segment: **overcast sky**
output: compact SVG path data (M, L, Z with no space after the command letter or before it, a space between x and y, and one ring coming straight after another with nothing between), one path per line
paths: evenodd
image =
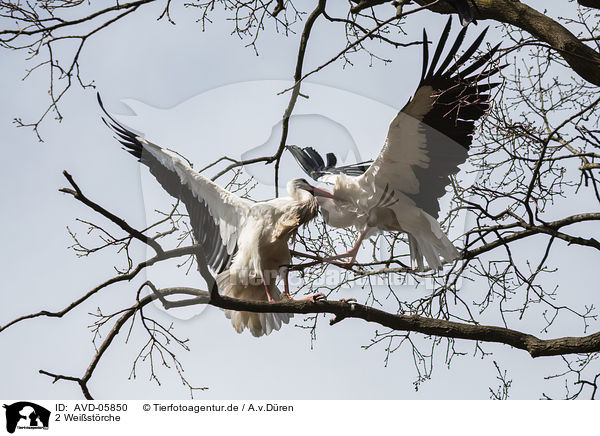
M16 115L28 121L40 113L46 103L47 76L40 72L21 82L27 63L22 53L2 51L1 76L3 103L0 107L0 127L4 156L0 198L3 204L1 219L0 325L20 315L44 309L58 310L99 283L114 275L114 258L106 253L80 260L67 247L72 244L66 225L83 235L86 228L74 218L100 220L70 197L57 191L66 184L61 171L67 169L90 197L141 229L154 209L168 206L169 199L130 155L122 152L100 120L94 91L74 87L62 100L62 123L50 119L40 127L45 142L40 144L30 130L15 128L11 121ZM216 18L203 34L192 10L172 9L176 26L154 19L162 12L154 6L144 8L90 39L81 59L83 77L95 83L109 109L128 125L144 132L151 141L178 150L196 163L196 169L224 154L236 157L275 149L279 133L278 124L288 97L276 95L289 84L296 57L298 34L285 38L266 31L258 45L260 56L231 34L231 23ZM238 336L220 310L212 307L194 313L168 314L155 307L151 313L167 324L173 321L178 335L190 339L191 351L178 353L191 384L210 387L196 398L335 398L344 399L489 398L489 387L496 386L494 359L513 379L512 398L539 398L542 392L559 393L562 386L547 386L544 378L556 370L556 358L531 359L526 352L499 345L486 346L495 356L473 359L474 343L458 343L469 355L456 359L448 369L440 351L432 378L414 390L415 372L411 355L404 351L394 353L386 367L384 345L365 350L376 327L359 320L346 320L330 328L326 318L320 321L315 343L306 330L291 326L257 340L246 333ZM421 48L381 49L394 63L369 66L367 57L358 58L353 68L335 64L312 77L305 90L311 98L299 102L289 142L339 149L349 161L372 158L382 144L389 121L413 93L421 72ZM134 302L136 289L147 277L143 274L133 282L111 286L61 320L43 318L23 322L0 334L0 347L5 357L0 364L0 396L5 398L74 399L82 397L76 384L62 381L52 385L50 378L38 374L39 369L76 376L82 375L94 353L88 326L94 320L88 313L99 307L106 313ZM139 368L137 380L129 379L131 364L146 336L138 326L128 344L121 334L96 370L89 389L96 398L187 398L189 393L172 370L159 368L160 386L149 380L146 366ZM570 250L566 271L553 276L553 283L572 288L576 296L563 301L599 303L584 274L594 268L583 250ZM344 44L343 28L319 21L309 44L307 71L335 54ZM186 275L171 262L147 276L161 286L204 286L194 274ZM435 40L447 18L424 11L411 17L406 40L418 39L424 25ZM253 167L249 172L265 184L256 193L268 198L271 169L262 173ZM575 5L565 2L549 12L553 17L574 15ZM301 175L288 156L282 166L285 179ZM580 334L579 323L551 330L550 335ZM515 326L539 335L528 319ZM515 244L535 257L537 247L531 244ZM147 255L142 246L132 252L138 261ZM469 39L478 34L487 23L469 29ZM464 296L475 295L475 283L463 288ZM343 295L361 298L362 289L354 289ZM567 201L564 207L565 214L578 209ZM533 6L546 7L546 1L528 1ZM487 41L495 44L493 31Z

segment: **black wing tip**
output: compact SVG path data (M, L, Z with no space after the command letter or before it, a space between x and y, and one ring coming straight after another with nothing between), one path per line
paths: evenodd
M450 64L462 44L467 28L463 27L457 36L454 44L446 56L446 58L436 73L430 70L425 79L426 82L441 78L450 79L454 76L458 76L465 80L465 78L472 79L477 76L475 75L470 78L465 77L485 65L489 64L491 59L499 50L501 43L497 43L486 52L474 60L470 65L466 66L465 65L481 45L488 32L490 27L486 26L479 34L471 44L455 62L450 66ZM488 77L500 70L494 70L489 72ZM445 36L443 33L440 41L445 41ZM465 68L461 72L461 66Z
M425 73L425 80L420 86L427 85L432 86L436 91L435 103L431 110L425 115L423 122L451 139L468 151L472 142L474 130L474 122L482 117L489 110L490 91L499 85L492 77L505 66L498 66L496 56L501 44L496 44L479 57L473 57L489 31L489 26L480 32L461 55L457 55L467 31L466 27L462 28L437 71L433 72L447 37L445 27L440 38L438 46L431 62L430 70ZM491 79L484 83L483 79Z
M320 155L314 148L310 146L302 147L295 145L286 145L285 148L287 148L292 154L296 153L297 154L301 154L306 156L310 156L311 152L312 153L316 154L320 156Z
M439 69L435 71L438 62L451 30L452 16L450 16L441 34L433 57L429 65L429 56L427 44L427 33L423 28L423 69L421 77L421 85L443 76L449 77L458 72L459 68L462 67L479 47L484 39L489 29L489 26L483 29L477 37L453 65L447 68L461 46L467 30L465 25L458 34L453 45L447 54ZM500 47L500 42L484 55L487 59L491 58Z
M421 76L420 83L423 83L427 74L428 68L428 57L429 59L428 50L428 42L429 44L427 33L425 28L423 28L423 50L422 57L423 55L422 68L422 72Z
M286 147L291 153L302 169L308 176L315 180L316 180L321 176L324 169L322 158L320 163L315 157L315 155L319 157L321 156L313 147L301 147L294 145L286 145Z
M426 80L430 79L434 73L438 62L440 58L445 45L450 33L452 24L452 16L450 16L441 34L436 47L431 63L429 67L429 71L425 79Z
M335 167L337 164L337 157L333 152L332 154L331 152L326 154L326 166L329 167Z
M104 110L104 105L99 91L97 91L96 95L98 103L99 103L100 107Z
M444 27L443 34L449 34L450 31L452 26L452 16L450 15Z
M104 114L101 118L103 122L108 128L112 130L115 135L115 139L125 147L124 149L134 156L141 160L143 148L142 143L137 139L138 135L131 131L116 120L109 114L104 105L99 92L97 92L97 100L100 107Z
M338 158L334 153L330 152L326 154L326 164L320 153L319 153L312 147L306 147L302 148L294 145L295 146L287 146L296 160L307 175L317 181L321 176L329 174L344 174L350 176L360 176L369 168L372 161L367 161L337 167Z

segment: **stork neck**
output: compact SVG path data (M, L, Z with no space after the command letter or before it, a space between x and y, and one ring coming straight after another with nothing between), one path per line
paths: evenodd
M307 202L311 201L313 199L313 195L310 193L302 189L298 189L293 192L292 196L296 201L304 203Z

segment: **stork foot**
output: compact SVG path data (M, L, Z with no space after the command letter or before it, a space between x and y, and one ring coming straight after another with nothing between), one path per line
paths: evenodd
M345 269L349 269L356 263L355 259L348 260L344 261L339 261L337 256L333 256L335 257L320 258L320 260L314 262L313 264L326 263Z
M289 301L310 301L314 303L318 301L325 301L327 300L326 296L322 293L317 293L311 296L304 298L300 299L296 299L291 296L290 294L286 294L284 293L283 295L284 299L288 300Z
M310 301L314 303L318 302L319 301L326 301L327 299L327 297L322 293L317 293L309 297L298 300L296 301Z
M331 262L335 265L344 268L349 268L355 264L356 263L356 259L355 258L351 258L351 259L343 261Z
M323 259L323 262L331 263L332 264L344 268L348 268L352 266L356 262L356 258L358 253L358 249L354 249L345 253L329 257ZM350 258L346 260L339 260L346 258Z

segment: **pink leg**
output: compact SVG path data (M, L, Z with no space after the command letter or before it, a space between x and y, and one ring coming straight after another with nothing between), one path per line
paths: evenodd
M344 253L323 259L326 263L327 262L335 260L346 257L350 257L350 261L344 262L350 265L355 263L358 252L361 245L368 231L364 230L360 234L357 240L353 246L350 250Z
M261 271L261 276L265 289L267 297L267 301L270 302L274 301L270 294L269 288L265 280L264 275Z
M288 299L296 301L310 301L314 302L326 300L326 296L322 293L318 293L306 298L296 300L292 298L290 294L288 277L289 269L286 267L282 267L281 272L282 277L284 284L284 294Z
M287 298L292 299L291 295L290 294L288 276L289 271L288 267L282 267L281 270L281 274L284 284L284 294Z

